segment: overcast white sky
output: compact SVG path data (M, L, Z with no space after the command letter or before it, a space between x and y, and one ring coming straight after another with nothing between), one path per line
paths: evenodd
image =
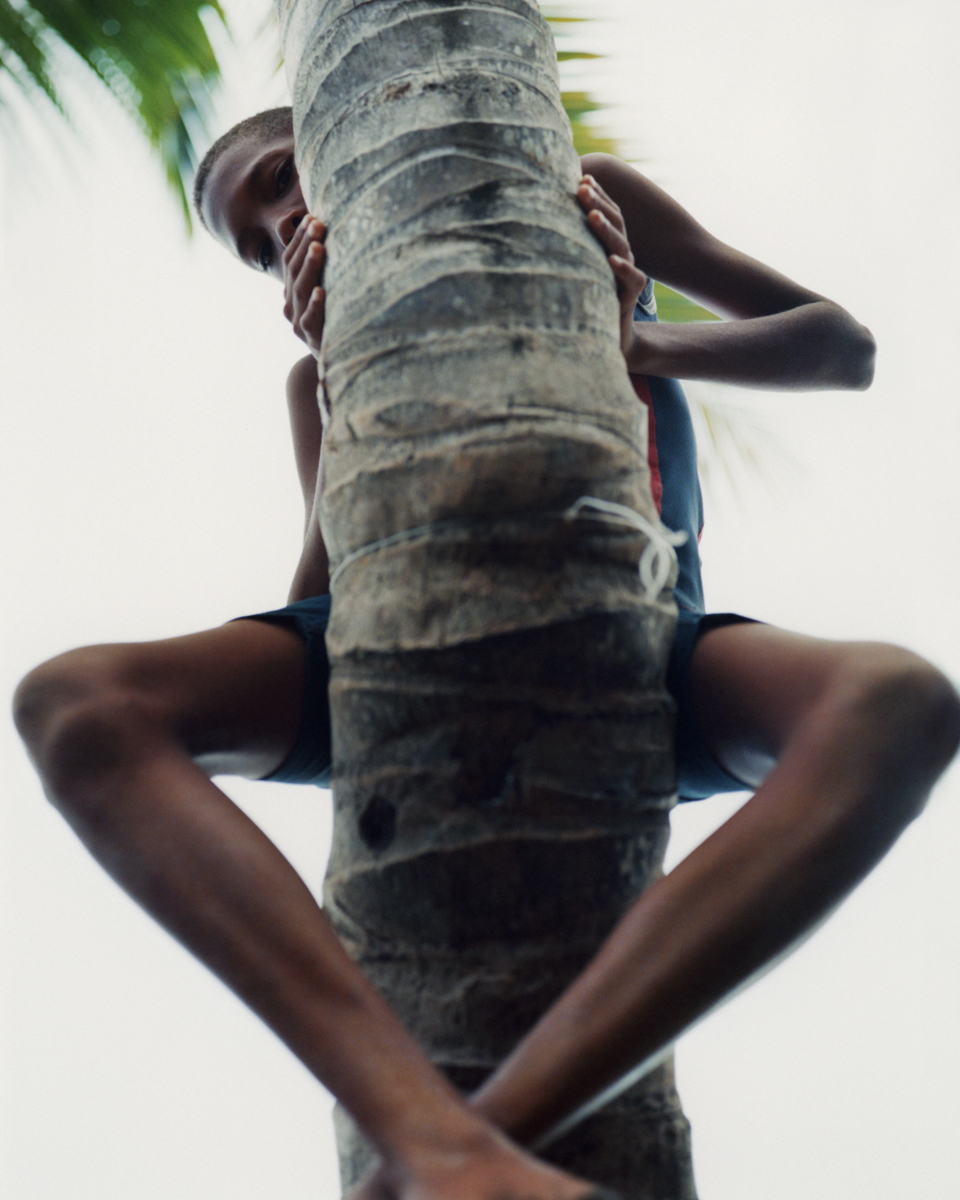
M746 396L776 437L766 482L745 478L740 503L723 486L710 496L703 552L708 602L822 636L886 638L920 650L960 681L960 644L952 603L960 571L953 527L960 502L953 290L958 268L958 9L946 0L810 0L791 6L761 0L594 0L598 40L610 54L594 81L616 107L609 119L647 171L718 235L843 303L873 330L881 347L876 385L867 395ZM30 666L72 645L175 635L282 603L296 559L302 516L284 415L283 378L300 347L281 319L279 289L241 270L202 235L188 244L156 169L120 116L90 108L83 146L36 156L0 149L0 336L4 696ZM47 804L8 724L2 730L6 790L2 804L5 1136L0 1192L14 1200L195 1200L336 1197L326 1097L287 1051L104 877ZM685 1038L677 1051L680 1091L694 1126L695 1161L702 1200L893 1200L953 1198L960 1173L960 917L958 777L955 769L895 850L831 923L782 968ZM318 888L327 838L328 796L310 789L229 783L228 787ZM269 53L231 54L221 125L283 98L283 82L268 76ZM730 811L726 800L680 811L673 857ZM237 0L226 5L244 30L266 6Z

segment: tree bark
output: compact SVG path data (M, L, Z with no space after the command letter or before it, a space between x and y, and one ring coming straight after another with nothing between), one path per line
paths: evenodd
M466 1090L478 1084L581 968L630 902L660 871L673 798L672 711L662 683L675 612L668 592L640 579L636 566L657 527L646 467L646 412L634 396L619 349L617 304L609 266L573 198L580 172L560 99L552 39L535 5L525 0L280 0L285 55L293 93L298 165L312 209L327 222L325 365L331 412L325 433L325 489L320 520L332 567L333 607L328 639L332 668L335 831L324 902L339 934L431 1055ZM667 1064L551 1146L546 1157L639 1199L688 1200L694 1196L688 1135ZM341 1113L339 1132L344 1185L356 1179L370 1153ZM573 512L584 496L621 506L641 519L625 524L592 504Z

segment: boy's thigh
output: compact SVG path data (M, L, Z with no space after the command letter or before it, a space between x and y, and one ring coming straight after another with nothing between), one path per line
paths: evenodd
M690 694L701 733L712 754L725 769L754 788L760 785L777 761L792 732L833 681L857 647L853 644L813 638L752 621L710 629L699 639L690 662Z
M141 709L169 731L208 774L228 774L260 778L272 772L286 757L298 736L303 706L305 649L302 637L292 628L251 619L241 619L208 631L154 642L91 648L91 677L100 676L102 687L130 695Z

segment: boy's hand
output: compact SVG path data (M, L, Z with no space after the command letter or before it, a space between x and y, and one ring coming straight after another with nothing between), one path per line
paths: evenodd
M325 254L324 240L326 235L326 226L316 218L307 216L300 222L282 256L285 294L284 315L292 325L295 333L306 343L314 356L319 359L324 321L325 293L322 282Z
M585 175L577 189L577 198L586 212L588 225L608 254L608 260L615 275L620 308L621 350L629 362L637 336L634 325L634 311L637 300L647 283L647 277L635 264L620 208L603 190L593 176Z

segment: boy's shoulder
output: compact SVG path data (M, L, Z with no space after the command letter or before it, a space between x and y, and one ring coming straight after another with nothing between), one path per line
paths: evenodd
M288 374L287 383L287 404L298 472L305 501L309 512L312 507L317 480L323 431L323 424L318 396L319 376L316 360L310 354L296 362Z
M633 166L613 155L600 152L594 152L583 156L580 161L583 174L592 176L608 194L616 200L619 193L635 204L648 200L669 199L666 193Z
M318 365L315 358L311 355L306 355L297 361L291 369L287 378L287 391L288 401L292 404L306 402L316 404L319 381Z

